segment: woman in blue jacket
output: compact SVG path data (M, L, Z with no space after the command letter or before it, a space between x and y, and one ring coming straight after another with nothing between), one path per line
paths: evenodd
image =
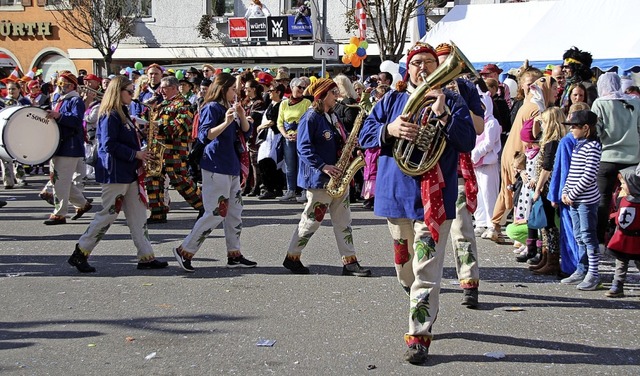
M133 97L133 83L123 76L118 76L112 80L106 91L99 110L99 120L96 136L98 143L98 160L95 167L96 181L102 184L102 210L98 212L89 226L76 245L75 250L67 262L84 273L97 271L87 260L89 255L103 237L120 212L124 211L126 219L139 258L138 269L160 269L168 266L167 262L156 260L148 235L146 220L147 199L144 184L142 162L149 160L153 156L146 151L140 150L140 143L136 127L130 120L128 109Z
M301 263L300 257L310 238L320 226L327 210L330 214L334 233L343 264L343 275L369 276L372 271L362 268L358 263L353 242L348 189L343 197L335 198L330 197L325 188L331 177L337 177L344 173L335 166L346 140L346 132L336 116L332 111L339 93L337 86L332 79L320 78L306 88L305 95L313 96L312 108L303 115L298 126L297 148L299 163L297 185L306 190L307 201L298 226L293 234L283 266L295 274L308 274L310 270Z
M254 268L258 263L247 259L241 254L240 237L242 225L241 217L243 206L241 191L241 165L242 155L246 150L240 139L239 133L242 132L245 138L249 136L251 127L244 110L237 100L236 78L227 73L217 75L207 92L203 106L200 111L198 138L206 146L200 164L202 171L202 199L205 211L202 217L198 219L190 233L178 248L174 249L174 255L182 269L188 272L196 271L191 264L191 260L209 234L221 223L223 224L227 248L227 268ZM249 168L247 155L245 168Z

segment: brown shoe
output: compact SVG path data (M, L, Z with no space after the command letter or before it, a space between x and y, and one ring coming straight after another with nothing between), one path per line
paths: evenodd
M63 216L61 216L51 215L49 219L44 221L43 223L46 225L53 225L66 224L66 218Z
M76 220L83 216L86 212L90 211L92 207L91 203L87 201L87 203L82 208L76 209L76 214L70 219L75 220Z

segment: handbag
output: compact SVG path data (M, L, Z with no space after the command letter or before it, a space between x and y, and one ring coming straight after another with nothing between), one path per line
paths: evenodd
M542 229L547 227L547 220L546 215L544 211L542 198L538 198L538 200L534 201L529 216L527 223L528 228L535 229Z

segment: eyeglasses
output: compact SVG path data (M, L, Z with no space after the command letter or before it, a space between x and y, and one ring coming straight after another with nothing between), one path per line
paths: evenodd
M300 89L304 90L308 87L306 86L298 85L297 87Z
M207 69L203 69L203 72L209 72L212 70Z
M159 89L162 90L169 88L171 88L171 86L160 86Z
M419 68L423 66L432 65L436 63L436 60L430 59L428 60L414 60L409 63L411 65L415 67Z
M338 96L340 93L339 89L335 88L331 90L331 94L332 93L336 96Z
M57 85L58 87L63 88L68 86L72 84L67 82L66 83L64 82L58 82Z
M129 95L133 96L134 94L134 90L124 89L122 90L124 91L128 93L129 93Z
M266 91L270 93L276 91L274 89L270 89Z

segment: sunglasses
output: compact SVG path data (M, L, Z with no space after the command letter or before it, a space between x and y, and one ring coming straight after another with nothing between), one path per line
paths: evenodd
M133 96L134 94L134 90L124 89L122 90L124 91L128 93L129 93L129 95Z
M301 85L297 86L297 87L303 90L304 90L308 87L306 86L302 86Z

